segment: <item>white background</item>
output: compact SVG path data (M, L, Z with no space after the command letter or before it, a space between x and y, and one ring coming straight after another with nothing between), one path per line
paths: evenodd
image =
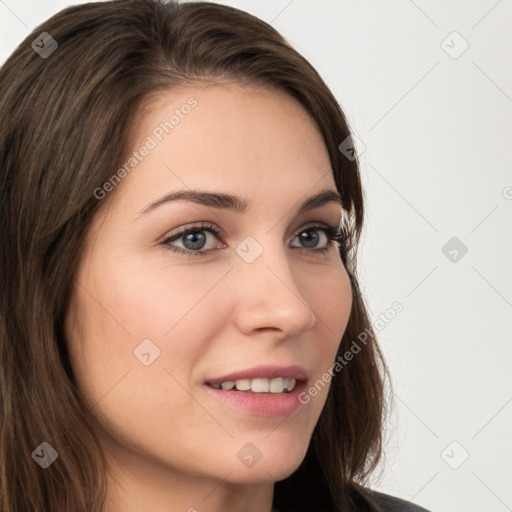
M405 307L378 335L393 376L394 406L387 432L386 456L372 483L376 489L411 500L433 511L502 512L512 509L512 198L512 106L512 1L340 0L289 0L269 1L219 1L250 12L272 24L315 66L339 100L360 140L358 144L368 215L360 256L360 279L374 320L397 300ZM78 3L69 1L0 0L0 63L40 23L65 6ZM469 249L465 256L459 251L454 263L440 249L455 236ZM466 40L469 47L460 55Z

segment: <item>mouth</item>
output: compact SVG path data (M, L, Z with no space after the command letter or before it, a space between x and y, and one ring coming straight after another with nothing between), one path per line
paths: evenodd
M282 366L270 365L259 365L259 366L235 372L216 378L208 379L205 383L215 389L230 391L237 391L257 393L270 393L274 394L289 393L293 391L297 384L307 380L308 374L304 367L297 365Z
M219 384L215 383L206 383L210 386L215 389L230 391L237 391L255 393L279 394L284 393L290 393L295 389L297 382L303 382L303 380L298 381L294 378L280 377L270 379L268 378L241 379L224 381Z
M306 370L301 366L297 365L282 367L266 365L206 380L204 385L207 392L226 404L249 413L254 416L281 416L289 414L303 405L299 400L299 394L305 389L308 377Z

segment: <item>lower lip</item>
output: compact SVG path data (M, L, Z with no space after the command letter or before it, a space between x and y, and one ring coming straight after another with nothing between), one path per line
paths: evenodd
M223 402L232 406L243 410L255 416L274 417L289 415L303 405L298 399L299 395L306 386L306 381L301 381L296 383L295 389L288 393L256 393L248 391L230 391L214 388L205 384L204 386L209 393Z

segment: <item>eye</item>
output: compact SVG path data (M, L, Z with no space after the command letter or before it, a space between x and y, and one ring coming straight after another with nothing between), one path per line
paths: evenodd
M190 256L203 256L208 254L212 249L202 250L208 238L205 233L213 234L216 238L219 234L220 230L211 224L202 221L201 225L188 227L166 239L160 244L177 253ZM314 252L322 253L327 251L334 247L332 243L334 241L343 245L345 238L345 234L336 227L325 225L314 224L309 226L304 227L295 235L294 239L299 239L303 246L299 246L300 249L306 249L310 248ZM318 249L319 242L322 237L317 234L317 232L322 233L324 240L324 244ZM183 239L182 243L184 247L175 246L174 242ZM213 244L213 248L220 248L221 243Z
M305 246L304 248L312 248L317 252L323 252L328 250L333 246L330 242L334 241L339 242L343 241L342 232L332 226L320 225L312 225L301 229L301 230L296 236ZM318 232L322 234L325 242L321 248L317 248L318 242L322 237L317 234Z
M201 250L207 238L204 234L207 233L213 234L216 236L220 233L219 229L208 223L204 222L197 226L189 227L173 235L162 242L162 245L166 246L171 251L191 256L206 255L210 250ZM184 248L176 247L171 243L181 239L183 239Z

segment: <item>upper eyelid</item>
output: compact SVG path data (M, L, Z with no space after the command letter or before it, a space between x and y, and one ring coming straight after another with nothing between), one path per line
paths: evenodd
M197 225L186 225L178 230L176 233L165 235L163 241L175 240L180 238L190 231L203 231L203 230L212 232L216 235L223 235L223 229L214 225L203 221ZM303 230L314 227L323 227L337 230L341 229L339 225L335 226L323 221L312 221L305 224L296 230L294 232L294 237Z

